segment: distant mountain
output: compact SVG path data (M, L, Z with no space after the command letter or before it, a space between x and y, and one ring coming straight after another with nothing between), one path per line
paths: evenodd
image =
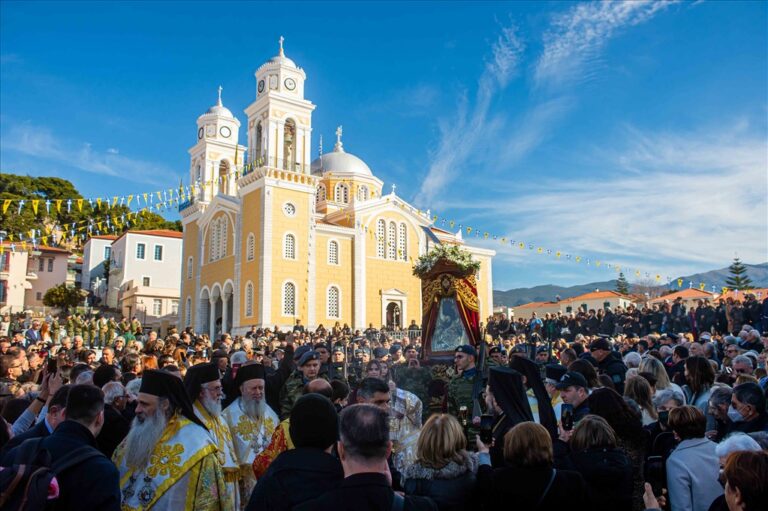
M554 301L558 295L562 299L568 298L597 290L616 290L616 279L607 281L595 282L567 287L552 285L543 285L527 288L518 288L505 291L493 290L494 305L515 306L537 301ZM688 287L691 281L696 288L702 281L707 284L706 291L711 291L711 286L715 286L717 292L726 285L725 282L730 274L727 267L721 269L680 277L676 277L671 281L675 282L680 278L684 280L683 288ZM768 262L755 265L745 264L754 287L768 287Z

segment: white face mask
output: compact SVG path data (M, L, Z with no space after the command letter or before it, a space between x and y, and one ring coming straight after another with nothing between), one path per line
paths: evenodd
M733 422L742 422L745 420L741 413L731 404L729 407L727 414L729 419Z

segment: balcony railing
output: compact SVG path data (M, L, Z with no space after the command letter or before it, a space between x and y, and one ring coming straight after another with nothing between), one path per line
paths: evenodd
M310 173L310 165L296 162L290 160L275 158L259 158L244 166L242 173L243 176L247 175L259 168L264 167L274 168L274 169L291 171L299 173Z

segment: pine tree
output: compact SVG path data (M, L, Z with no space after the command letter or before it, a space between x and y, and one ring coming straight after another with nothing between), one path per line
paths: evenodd
M617 280L616 287L616 291L624 295L628 295L630 291L629 284L624 275L621 271Z
M735 257L733 262L729 267L729 271L731 276L726 279L726 286L731 289L743 290L752 289L753 287L751 279L747 274L747 269L737 256Z

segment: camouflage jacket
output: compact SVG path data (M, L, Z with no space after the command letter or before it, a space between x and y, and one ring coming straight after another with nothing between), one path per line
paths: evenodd
M303 393L303 387L307 382L300 371L295 371L285 382L280 393L280 414L281 420L288 418L295 402ZM327 380L327 376L324 374L317 377L323 378Z

